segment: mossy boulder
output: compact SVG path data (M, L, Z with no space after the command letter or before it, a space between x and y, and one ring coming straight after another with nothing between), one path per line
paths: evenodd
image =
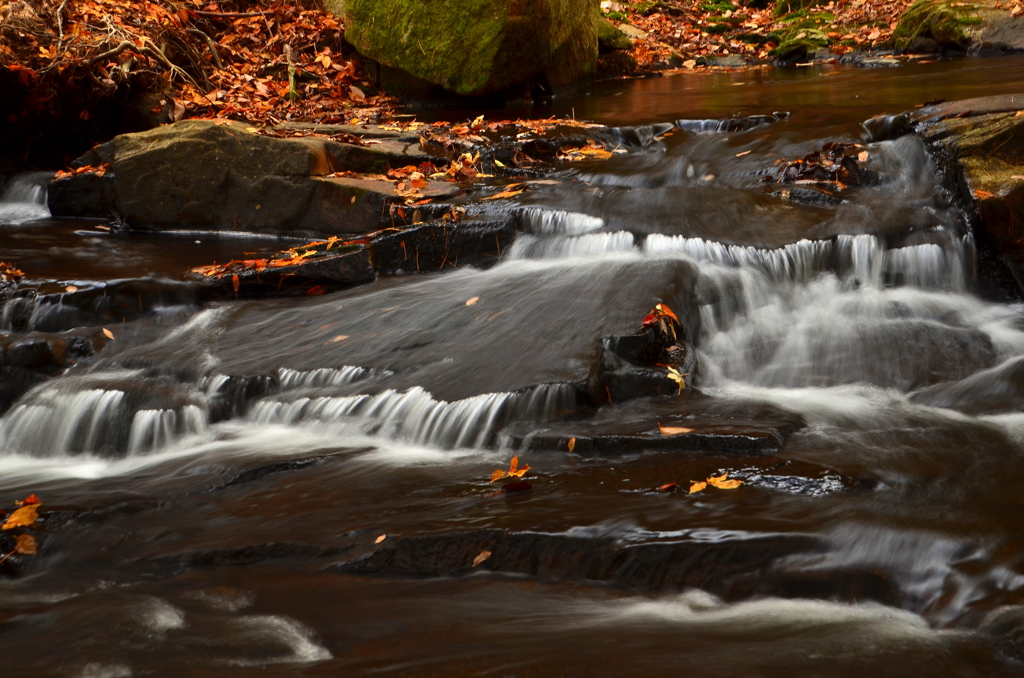
M942 47L949 48L966 49L970 41L968 27L979 24L981 20L974 12L976 6L963 3L946 2L941 0L917 0L901 17L893 34L893 40L898 49L908 49L920 38L929 38L935 40Z
M552 87L563 87L589 76L594 70L598 55L598 0L345 0L346 38L362 55L389 67L398 69L460 95L474 96L491 94L538 79Z
M603 18L599 18L597 22L599 51L602 55L615 50L627 50L631 48L632 44L628 36L609 21Z

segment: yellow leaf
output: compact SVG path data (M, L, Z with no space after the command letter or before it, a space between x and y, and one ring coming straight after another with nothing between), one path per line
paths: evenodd
M712 484L726 480L728 477L728 472L720 476L711 477L707 478L707 482Z
M576 439L575 437L571 437L568 442L567 447L568 447L568 451L571 452L574 450L576 443Z
M701 481L691 481L691 485L688 494L698 493L705 489L708 483Z
M524 191L523 190L509 191L503 191L493 195L483 198L485 200L493 200L509 198L516 196L522 193Z
M667 376L672 380L678 384L678 394L685 388L685 378L689 373L682 374L676 369L670 366L666 368L668 373Z
M729 480L723 481L716 483L712 483L713 486L719 489L734 489L742 485L742 481L737 479Z
M386 539L386 534L381 534L383 535L378 536L375 541L374 543L376 544L380 544L382 542Z
M39 504L31 504L18 509L11 513L2 527L3 531L20 527L29 527L35 524L38 517L38 508Z
M505 168L506 166L499 160L495 159L494 162L497 166L501 168Z
M502 478L507 476L507 474L503 469L498 469L493 472L490 478L490 482L492 483Z
M109 339L114 339L114 335L113 334L109 329L103 327L102 331L105 336Z
M36 555L38 547L36 539L31 535L24 534L19 536L16 541L15 552L22 555Z
M689 433L695 429L682 427L668 427L662 426L659 422L658 426L659 432L664 435L671 436Z
M479 300L479 296L475 296L467 300L465 303L466 306L472 306L476 304Z
M489 558L492 554L492 552L488 550L484 550L474 558L472 565L474 567L476 567Z

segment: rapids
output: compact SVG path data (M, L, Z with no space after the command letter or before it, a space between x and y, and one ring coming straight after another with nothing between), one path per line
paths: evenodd
M761 181L777 158L797 158L829 141L861 141L860 120L935 99L1024 90L1024 60L1019 57L877 69L761 71L603 83L590 94L500 116L568 114L618 127L605 133L625 152L563 171L502 207L517 214L520 236L493 268L383 277L369 285L330 295L197 305L188 294L168 294L155 314L107 325L116 338L94 357L29 389L0 416L0 490L6 503L35 492L44 502L39 553L20 577L0 578L0 653L20 676L623 675L792 676L1013 676L1024 669L1024 536L1020 529L1024 444L1024 305L982 295L975 238L919 138L864 143L873 180L830 204L792 201ZM250 236L108 234L91 224L49 221L40 177L9 178L0 203L0 259L15 259L35 284L58 278L81 287L132 278L171 289L182 268L282 246L275 240ZM608 337L631 334L655 303L669 304L685 321L696 355L695 388L661 396L596 404L586 390ZM487 480L516 453L529 466L530 492L503 495ZM686 495L689 482L727 471L744 485ZM33 328L70 316L59 307L34 310ZM658 425L693 427L692 438L659 436ZM755 125L725 124L733 114L767 116Z

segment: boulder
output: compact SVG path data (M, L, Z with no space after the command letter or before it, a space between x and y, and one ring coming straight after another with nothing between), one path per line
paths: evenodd
M595 0L452 0L446 2L422 2L418 0L346 0L344 9L346 18L346 39L363 55L387 67L399 70L465 97L492 94L517 86L528 86L537 79L544 86L557 88L570 85L592 73L598 57L597 7Z
M929 52L941 49L994 53L1017 52L1024 50L1024 17L1014 17L1009 10L998 7L940 0L917 0L901 17L893 35L895 45L900 49L913 52Z
M141 133L122 135L80 157L76 165L109 166L101 178L92 173L73 174L51 181L48 204L54 217L117 217L128 227L143 230L224 230L300 234L353 234L376 230L385 204L401 200L391 182L326 176L340 171L381 174L391 168L429 161L416 142L398 135L361 141L346 130L325 129L318 135L309 135L319 130L276 130L269 136L243 124L220 120L187 120ZM452 184L431 183L422 191L425 197L447 196L456 192ZM355 142L334 141L332 134Z

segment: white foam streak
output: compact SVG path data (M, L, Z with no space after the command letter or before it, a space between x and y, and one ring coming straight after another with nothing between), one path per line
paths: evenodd
M50 214L47 205L47 182L51 175L47 173L28 173L15 176L9 179L0 196L0 224L18 224L48 218Z

